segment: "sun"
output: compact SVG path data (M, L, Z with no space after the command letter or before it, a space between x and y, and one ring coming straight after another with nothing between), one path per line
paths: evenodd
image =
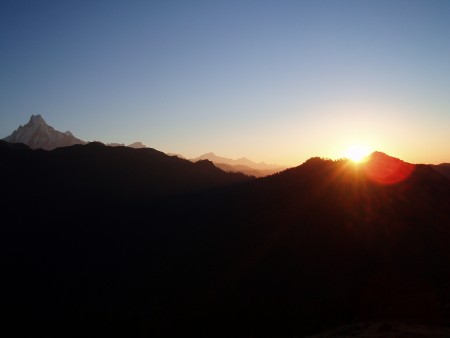
M351 160L356 163L365 162L363 161L367 158L371 151L367 146L361 145L354 145L350 147L349 147L345 153L345 157L349 158Z

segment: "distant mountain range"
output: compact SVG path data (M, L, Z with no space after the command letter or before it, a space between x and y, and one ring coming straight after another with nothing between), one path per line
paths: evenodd
M234 159L218 156L212 152L210 152L190 160L194 162L201 160L208 160L214 163L218 167L223 170L227 172L241 172L251 176L260 177L268 176L286 169L288 167L274 164L267 164L263 162L256 163L246 158Z
M286 167L274 164L267 164L263 162L256 163L244 157L236 160L223 157L215 155L213 152L209 152L191 160L195 162L201 160L208 160L214 163L221 163L230 165L235 166L246 166L254 169L263 170L268 170L277 169L279 170L286 169Z

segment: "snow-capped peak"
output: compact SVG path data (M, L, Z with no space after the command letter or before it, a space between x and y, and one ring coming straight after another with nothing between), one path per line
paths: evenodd
M73 134L69 132L63 133L54 129L46 123L40 114L36 115L32 115L29 121L26 125L20 127L7 137L4 140L11 143L22 143L27 145L33 149L41 148L42 149L51 150L60 147L68 146L76 144L84 144L85 142L73 136Z

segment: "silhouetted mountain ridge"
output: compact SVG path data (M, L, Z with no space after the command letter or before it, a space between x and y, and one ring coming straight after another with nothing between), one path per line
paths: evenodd
M377 152L366 163L356 164L350 161L313 158L298 166L261 179L227 174L208 161L193 163L150 149L113 148L97 143L61 148L49 152L0 142L0 167L1 183L6 192L2 196L2 217L7 221L0 231L0 259L5 263L1 273L5 284L3 302L7 319L36 320L48 330L84 335L169 336L184 334L203 336L302 336L330 328L359 322L392 320L448 326L450 295L450 182L428 165L413 165Z
M125 147L109 147L99 142L92 142L85 145L77 145L69 147L59 148L49 152L33 151L25 147L6 145L1 146L11 151L2 153L4 159L11 162L4 175L14 175L15 171L22 172L21 182L34 177L40 177L41 185L50 190L64 190L69 194L73 191L77 191L86 198L101 197L106 199L113 198L119 198L123 199L127 196L155 198L163 195L207 189L245 181L249 178L241 174L228 174L217 168L210 161L203 161L196 163L168 156L162 152L149 148L136 149ZM22 151L12 151L18 148Z
M443 164L436 165L432 165L433 169L440 173L442 175L449 179L450 179L450 163L441 163Z

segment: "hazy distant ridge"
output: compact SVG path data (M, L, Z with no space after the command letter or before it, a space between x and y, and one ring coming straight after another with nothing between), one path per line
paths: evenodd
M241 172L250 175L254 176L259 177L267 176L281 171L287 168L287 167L275 164L269 164L262 162L257 163L250 160L244 157L237 159L232 159L224 157L218 156L212 152L210 152L190 160L196 162L202 160L208 160L212 162L219 168L225 171L230 172Z
M287 167L275 164L266 164L265 162L261 162L257 163L250 160L244 157L235 160L228 158L215 155L213 152L209 152L191 160L194 162L207 159L215 163L222 163L231 165L235 166L236 165L241 165L250 167L255 169L264 170L273 169L277 169L281 170Z

